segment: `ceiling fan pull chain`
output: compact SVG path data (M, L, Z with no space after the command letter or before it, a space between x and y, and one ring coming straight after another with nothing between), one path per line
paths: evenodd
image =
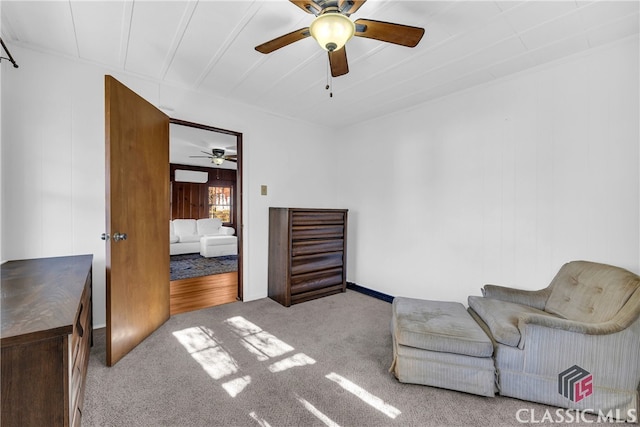
M331 89L332 83L332 76L330 73L330 59L328 55L327 57L327 67L326 80L327 82L325 88L326 90L330 90L329 96L333 98L333 94Z
M332 78L331 74L329 78L330 80L330 93L329 95L331 99L333 97L332 84L333 84L332 82Z

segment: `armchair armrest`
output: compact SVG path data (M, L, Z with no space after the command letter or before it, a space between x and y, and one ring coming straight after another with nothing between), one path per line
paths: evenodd
M640 365L638 361L638 349L640 345L640 319L636 318L629 323L618 317L602 323L583 323L543 314L529 313L519 318L518 325L521 337L518 348L525 352L525 359L528 363L523 367L526 373L551 377L556 377L561 370L573 365L588 366L591 373L598 378L602 387L629 390L636 390L640 379ZM615 366L620 369L611 370L610 366Z
M518 321L518 328L522 336L524 336L526 326L530 324L553 329L557 329L580 334L591 335L603 335L612 334L624 330L626 326L621 325L613 320L601 323L589 323L579 322L549 315L533 314L525 314L520 317Z
M220 229L219 234L222 235L234 235L235 233L235 232L234 228L226 226L221 226Z
M532 291L518 289L496 285L486 284L482 289L483 296L487 298L497 299L502 301L526 305L543 311L547 300L551 292L551 288L545 288L540 290Z

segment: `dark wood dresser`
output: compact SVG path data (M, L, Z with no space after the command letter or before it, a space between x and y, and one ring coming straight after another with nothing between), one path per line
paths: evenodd
M80 426L85 378L92 338L92 255L75 256L9 261L1 266L1 414L0 418L2 427L53 426Z
M345 291L346 287L346 267L347 209L317 209L277 208L271 207L269 213L269 245L268 296L285 306Z

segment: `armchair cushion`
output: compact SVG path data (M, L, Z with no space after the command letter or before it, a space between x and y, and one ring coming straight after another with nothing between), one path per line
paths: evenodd
M545 307L544 311L566 319L587 323L599 323L609 321L623 307L630 297L640 285L639 277L625 269L584 261L573 261L562 266L550 285L551 293Z
M498 342L507 346L516 347L520 343L521 335L518 325L521 317L529 315L536 315L546 317L556 317L539 309L523 305L494 299L475 296L469 296L468 301L469 307L482 319L489 329L494 339Z
M197 234L196 225L196 221L191 219L174 219L173 223L175 234L179 236L195 235Z
M203 219L199 219L196 221L197 225L197 234L201 236L208 235L216 235L220 234L220 230L222 223L220 219L216 218L205 218Z

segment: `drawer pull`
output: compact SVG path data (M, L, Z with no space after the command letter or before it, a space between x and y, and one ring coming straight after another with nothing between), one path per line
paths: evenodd
M81 304L80 307L76 323L76 328L78 332L78 336L81 338L83 337L84 331L81 322L81 317L84 306L85 305Z

